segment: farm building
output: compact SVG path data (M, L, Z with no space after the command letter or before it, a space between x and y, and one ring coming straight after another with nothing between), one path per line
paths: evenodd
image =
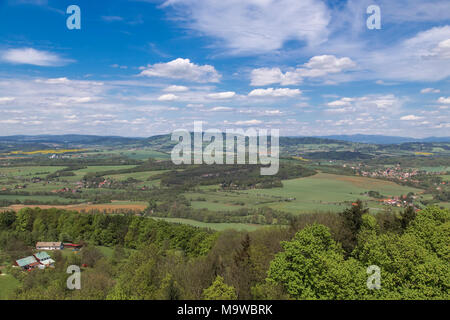
M64 248L72 248L72 251L79 251L82 247L82 245L81 244L65 243L63 244Z
M37 250L62 250L64 247L62 242L37 242L36 247Z
M39 252L35 254L34 255L34 256L39 263L45 267L53 267L55 262L46 252Z
M37 259L33 256L30 256L25 258L17 260L16 260L15 264L20 267L24 270L30 270L40 266L40 264Z

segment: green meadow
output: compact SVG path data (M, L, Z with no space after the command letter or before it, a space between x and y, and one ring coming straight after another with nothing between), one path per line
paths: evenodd
M130 159L137 160L146 160L152 158L158 160L165 160L170 159L170 154L165 153L157 151L150 149L135 149L125 149L107 150L103 150L85 154L90 155L100 155L104 156L113 155L117 156L117 155L126 157Z
M211 223L201 222L189 219L177 218L153 218L156 219L162 220L173 223L177 223L191 225L196 227L205 228L209 228L213 230L221 231L231 229L235 230L248 231L253 231L265 227L261 225L248 224L238 223Z
M10 295L14 292L14 290L20 286L20 281L15 278L11 275L7 274L4 274L0 275L0 300L7 300Z
M6 200L13 201L18 200L22 202L24 201L43 202L52 202L57 201L61 203L68 203L73 201L72 199L68 199L56 196L38 195L24 196L26 195L0 195L0 200Z
M27 166L25 167L0 167L0 177L4 176L18 179L20 177L25 178L29 178L38 177L43 178L49 174L53 173L57 171L66 168L62 166Z
M76 176L71 176L63 177L60 179L72 182L80 181L87 173L98 173L106 171L115 170L127 169L137 167L134 165L118 165L114 166L89 166L85 168L73 171L72 171L75 175Z
M199 192L185 194L188 199L192 201L192 206L197 209L206 208L213 211L236 210L243 208L257 208L265 206L292 213L300 213L320 211L339 211L347 207L349 203L358 199L369 201L369 206L377 210L382 207L379 202L364 193L371 191L376 191L385 196L398 196L412 192L417 193L423 190L398 185L392 182L371 178L320 173L310 177L288 180L284 180L282 188L244 190L240 191L224 191L217 189L203 189Z

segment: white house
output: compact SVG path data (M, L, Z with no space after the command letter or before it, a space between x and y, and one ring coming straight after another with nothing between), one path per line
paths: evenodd
M62 250L64 247L62 242L37 242L36 247L37 250Z

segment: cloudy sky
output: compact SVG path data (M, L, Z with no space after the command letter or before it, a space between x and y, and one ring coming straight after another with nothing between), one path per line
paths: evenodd
M275 128L285 135L373 134L420 137L433 136L450 136L450 0L346 0L111 0L107 1L77 0L0 0L0 135L29 134L65 134L70 133L133 136L150 136L184 128L193 131L193 121L204 121L204 128ZM74 3L81 8L81 30L68 30L66 8ZM381 8L381 29L367 29L367 7L374 4Z

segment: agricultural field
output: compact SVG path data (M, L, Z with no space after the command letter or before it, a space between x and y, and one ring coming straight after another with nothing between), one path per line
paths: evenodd
M22 178L24 179L36 177L43 178L49 174L53 173L57 171L66 168L61 166L27 166L23 167L19 166L20 167L0 167L0 181L9 178L13 178L18 179Z
M421 154L414 156L416 152L432 153L414 146L404 149L394 146L373 145L312 138L290 138L281 140L282 157L281 165L289 168L300 167L306 175L298 175L292 171L275 181L264 180L267 185L262 186L263 178L245 173L231 177L217 169L190 171L189 167L181 168L170 162L167 151L171 144L170 137L163 136L146 144L142 140L122 141L108 145L91 145L60 148L65 151L78 149L84 152L75 154L59 154L41 153L42 148L31 150L25 159L0 159L0 200L3 211L10 209L17 211L24 207L57 208L82 212L129 213L147 213L152 216L168 219L179 219L172 222L183 223L220 230L227 228L250 230L267 223L254 217L255 211L270 208L282 214L298 214L321 212L338 212L348 208L356 199L361 199L374 212L387 208L382 199L414 193L414 201L409 201L419 210L432 203L448 204L447 184L432 180L440 173L447 173L440 176L444 182L448 180L448 166L444 157ZM375 178L364 177L358 170L385 170L393 167L399 168L398 175L415 169L425 173L425 184L403 183L406 181L384 179L380 174ZM172 208L177 208L177 201L183 204L178 213L171 213ZM384 156L400 158L387 163ZM401 210L403 203L393 205L395 210ZM446 146L434 145L434 147L447 151ZM275 221L280 224L288 224L289 220ZM173 172L181 170L185 172L178 176ZM231 187L223 186L221 181L226 181ZM214 181L207 181L213 176Z
M173 223L185 224L197 227L203 228L207 228L218 231L228 230L230 229L244 231L253 231L263 227L262 225L249 224L237 223L209 223L201 222L189 219L177 218L154 218L158 219Z
M146 160L149 158L160 160L165 160L170 159L170 154L165 153L157 151L152 149L140 148L135 148L133 149L120 149L102 150L91 152L86 153L87 156L93 155L102 156L122 156L130 159L137 160Z
M56 196L38 195L24 196L26 195L1 195L0 193L0 200L5 200L14 201L18 200L22 202L25 201L47 202L55 202L55 201L63 203L68 203L72 200L71 199L67 199L60 197Z
M418 169L433 173L444 172L448 172L450 171L450 167L448 166L439 166L435 167L421 167Z
M238 191L205 190L200 193L187 193L186 197L192 201L192 206L199 209L204 208L215 211L232 210L237 210L243 207L248 208L268 207L296 214L307 212L322 211L339 211L345 209L353 201L357 199L368 201L370 206L378 209L382 207L379 202L365 194L369 191L376 191L385 196L399 196L410 192L419 193L423 190L403 186L387 181L362 177L337 175L320 173L310 177L287 180L283 180L283 188L263 189L257 189Z
M92 204L86 203L71 205L23 205L21 204L8 206L11 210L18 211L23 208L33 208L38 207L42 209L46 209L55 208L69 210L71 211L84 212L96 211L110 213L117 212L123 210L138 212L140 212L145 209L148 205L148 203L143 201L113 201L112 203L98 204Z
M64 180L69 182L73 182L80 181L86 174L91 173L97 173L105 171L115 170L128 169L136 167L137 166L131 165L122 165L118 166L89 166L85 168L77 170L71 171L75 174L74 176L62 177L61 180Z

